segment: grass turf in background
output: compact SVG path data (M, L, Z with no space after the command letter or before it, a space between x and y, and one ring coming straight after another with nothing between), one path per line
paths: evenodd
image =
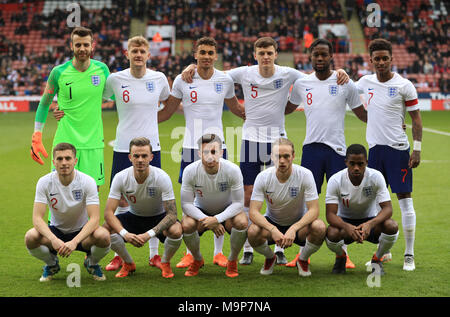
M139 249L128 246L137 266L137 272L129 278L116 279L113 272L105 272L108 279L104 282L95 282L82 266L84 254L76 252L67 259L60 259L61 270L50 283L42 283L38 281L43 263L29 255L24 245L24 234L32 225L32 209L36 183L39 178L50 171L50 158L45 159L45 165L41 166L30 159L29 151L35 113L1 113L0 118L0 164L2 213L0 217L1 260L0 273L0 296L164 296L187 297L207 296L220 297L347 296L450 296L450 272L448 265L450 258L449 233L450 219L447 215L450 205L447 198L450 186L450 136L423 131L422 164L414 172L414 203L417 215L416 244L416 272L406 272L402 271L404 242L401 225L399 238L392 250L393 260L385 265L386 275L381 278L381 287L369 288L366 282L368 274L364 266L376 249L375 245L369 243L349 245L349 253L357 268L348 271L344 277L330 274L334 261L334 256L325 245L311 258L312 277L308 278L298 277L297 269L277 266L272 276L263 276L258 273L265 259L257 253L251 266L239 266L240 277L233 279L225 277L225 269L212 264L213 250L212 232L208 232L201 238L201 249L206 263L197 277L189 278L183 276L185 269L174 268L185 250L184 242L172 260L172 265L175 277L169 280L162 278L159 270L148 266L148 246ZM162 167L172 178L180 219L179 195L180 187L178 183L179 163L173 162L170 151L180 149L182 137L177 133L184 128L184 118L176 113L169 121L159 124L162 151ZM286 117L286 127L289 138L294 141L296 149L295 163L300 164L301 147L305 134L305 121L303 113L297 112ZM450 112L422 112L424 127L450 133ZM346 118L346 144L359 143L365 144L365 124L349 114ZM102 215L109 189L109 181L112 159L112 147L105 146L106 184L99 189ZM114 139L117 122L116 112L103 112L105 144ZM68 288L66 278L73 272L66 272L69 263L79 263L81 272L81 287ZM50 114L43 135L43 142L49 153L56 125ZM240 136L236 136L228 145L231 160L236 163L240 148ZM242 120L225 111L223 121L226 133L226 127L242 127ZM394 219L401 224L400 209L395 195L391 195L394 209ZM321 218L325 220L324 194L326 189L325 183L320 198ZM286 250L287 259L291 260L299 250L297 245ZM228 254L230 236L226 235L223 253ZM104 267L113 256L112 252L99 263ZM411 143L411 128L406 129ZM411 121L407 115L407 125Z

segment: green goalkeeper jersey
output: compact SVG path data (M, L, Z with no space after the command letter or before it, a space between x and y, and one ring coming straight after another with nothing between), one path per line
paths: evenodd
M78 149L92 149L104 147L103 127L101 113L102 97L106 80L109 74L108 68L104 63L91 59L90 65L86 71L82 72L78 71L73 65L71 60L61 65L54 67L51 72L47 84L47 88L39 104L36 115L35 121L44 124L48 114L49 107L56 93L57 101L59 109L64 111L64 117L59 121L53 142L54 147L57 143L66 142L73 144Z

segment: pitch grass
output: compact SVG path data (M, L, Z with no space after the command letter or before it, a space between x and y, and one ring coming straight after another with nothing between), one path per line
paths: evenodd
M257 253L252 266L239 266L239 277L234 279L227 278L224 274L225 269L212 264L213 250L212 235L209 231L201 238L201 247L206 263L196 278L183 277L185 269L174 268L185 250L184 242L172 261L175 277L171 279L161 278L159 270L148 266L148 246L138 249L130 246L129 249L136 262L137 272L128 279L116 279L113 272L106 272L107 280L103 282L95 282L82 266L84 254L76 252L67 259L60 259L61 270L50 283L39 283L42 263L28 254L24 244L24 234L32 225L32 208L36 183L39 178L50 171L50 160L46 159L43 167L30 160L29 149L35 113L1 113L0 118L0 168L1 174L0 259L0 296L62 296L66 297L75 296L91 297L102 296L223 297L294 297L313 296L328 297L343 296L384 297L449 296L450 260L449 232L450 222L448 215L450 204L448 199L450 184L450 136L423 131L422 163L414 172L414 201L417 217L416 246L416 272L406 272L402 270L404 246L403 232L401 228L398 241L392 249L393 260L385 266L386 275L382 277L380 287L369 288L366 282L368 275L364 265L371 257L376 247L369 243L350 245L349 250L351 258L356 265L356 269L348 271L345 276L335 276L330 273L335 258L325 245L311 258L312 278L299 278L296 268L276 267L272 276L261 276L259 271L263 263L263 257ZM178 206L180 186L177 181L180 164L173 162L170 151L177 151L181 145L181 138L176 127L184 127L184 118L176 113L171 120L160 125L163 167L172 178ZM301 147L305 134L305 121L303 113L297 112L286 117L287 135L295 142L297 156L295 162L300 163ZM424 127L450 133L450 112L422 112ZM349 114L346 118L346 144L357 143L365 144L365 125ZM114 139L117 122L116 112L103 112L106 143ZM65 282L70 273L65 270L70 263L78 263L81 269L81 287L69 288ZM49 116L44 133L44 144L49 152L56 125L54 119ZM226 111L223 117L224 127L241 127L242 121ZM236 162L241 138L236 135L234 143L228 139L230 158ZM112 158L112 147L105 146L106 181L108 185ZM102 213L107 198L109 185L101 186L100 195ZM401 217L397 199L393 194L394 219L401 223ZM299 250L296 245L286 250L286 256L290 261ZM320 197L321 218L324 219L324 193ZM113 256L112 252L100 262L103 268ZM229 253L229 236L225 237L224 254ZM407 129L408 134L411 142L411 128Z

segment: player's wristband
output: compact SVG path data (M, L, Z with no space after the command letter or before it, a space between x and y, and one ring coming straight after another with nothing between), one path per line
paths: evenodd
M413 150L416 151L421 151L421 141L418 141L414 140L413 145Z
M129 232L125 229L122 229L119 233L124 239L125 237L125 235Z
M152 229L146 232L149 234L150 238L154 238L152 237L156 236L156 234L154 230Z

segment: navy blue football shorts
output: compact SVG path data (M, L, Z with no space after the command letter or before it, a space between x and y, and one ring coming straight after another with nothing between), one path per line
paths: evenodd
M271 156L272 143L267 143L255 142L246 140L242 140L241 146L240 159L240 167L243 177L244 185L253 185L257 176L265 167L269 167L272 165Z
M341 217L343 221L352 225L357 226L370 220L374 218L375 217L370 217L362 219L353 219ZM366 240L372 243L377 244L379 243L379 233L377 236L374 232L374 227L370 232L370 233ZM347 238L343 240L346 245L353 243L355 241L351 238Z
M165 212L157 216L145 217L135 215L128 211L129 212L122 213L115 216L120 220L122 225L128 232L136 234L141 234L146 232L158 225L160 221L164 218L166 214ZM161 233L155 236L164 244L165 238L164 233Z
M318 194L320 194L324 178L325 175L328 182L330 177L342 169L346 168L345 161L345 156L342 156L336 153L332 148L325 144L321 143L311 143L303 146L302 156L300 165L310 170L313 174L317 189Z
M68 242L70 241L79 234L82 229L79 230L74 232L68 233L64 233L61 231L56 227L52 225L49 225L49 228L51 231L56 237L64 242ZM88 255L90 254L90 250L88 250L84 249L81 242L79 242L75 250L87 253ZM50 251L54 254L58 253L55 250Z
M409 150L397 150L389 146L383 145L377 145L369 149L368 166L382 172L388 186L390 186L393 193L412 193L412 181L413 183L412 169L408 167L410 157Z
M281 233L285 234L290 227L291 226L282 226L271 220L269 217L265 216L265 217L269 223L270 223L277 227L277 228ZM304 247L306 242L306 238L305 240L300 240L297 234L294 242L295 243L300 246ZM276 243L271 239L268 239L268 244L271 245Z

